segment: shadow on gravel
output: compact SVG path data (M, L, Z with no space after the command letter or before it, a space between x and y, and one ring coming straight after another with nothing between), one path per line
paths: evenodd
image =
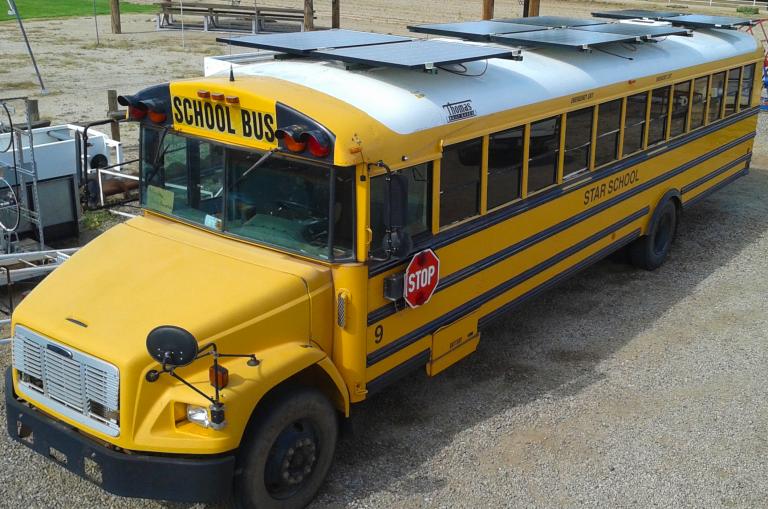
M426 496L445 485L444 478L423 476L423 464L439 453L462 432L494 416L540 399L557 400L579 392L602 378L597 365L625 345L679 301L689 295L699 283L728 262L756 238L768 231L768 204L763 198L768 192L768 172L754 169L752 173L685 212L670 260L656 272L640 271L613 259L603 261L533 301L507 314L484 329L478 352L431 380L420 370L355 408L353 415L354 436L340 442L333 468L314 506L340 506L358 500L374 492L391 490L403 495L415 494Z

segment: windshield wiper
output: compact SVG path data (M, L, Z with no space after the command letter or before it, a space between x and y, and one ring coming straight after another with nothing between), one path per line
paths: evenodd
M164 147L162 151L160 150L169 129L166 125L161 132L156 146L155 156L152 162L152 170L151 174L152 175L148 174L146 179L147 183L152 181L159 170L158 164L160 160L165 154L168 150L169 146Z
M275 153L279 151L279 148L275 148L267 152L263 155L241 175L237 180L233 182L232 187L233 188L238 184L254 170L260 166Z

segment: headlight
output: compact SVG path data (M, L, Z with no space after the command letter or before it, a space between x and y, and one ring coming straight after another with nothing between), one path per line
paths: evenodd
M193 405L187 405L187 420L191 422L199 425L206 428L210 427L210 420L207 408L202 407Z
M208 409L204 407L193 405L187 405L187 420L205 428L210 428L216 430L220 430L225 426L223 405L211 409L217 419L212 419Z

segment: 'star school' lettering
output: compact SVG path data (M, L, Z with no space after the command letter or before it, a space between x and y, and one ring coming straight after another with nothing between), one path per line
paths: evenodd
M233 111L228 105L175 96L173 100L174 118L175 123L184 124L203 129L219 132L223 134L237 135L271 143L275 141L275 119L272 114L248 110L243 108ZM237 126L233 121L232 115L240 114L240 124L242 132L237 133Z
M615 177L612 177L609 181L594 185L588 188L584 191L583 204L587 205L620 191L631 186L639 181L638 169L634 169Z

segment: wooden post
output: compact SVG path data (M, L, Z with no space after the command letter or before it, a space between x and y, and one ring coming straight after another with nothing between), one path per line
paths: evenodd
M304 31L310 31L314 29L314 15L313 0L304 0L304 23L303 27Z
M115 34L121 34L121 28L120 11L119 0L110 0L111 23L112 33Z
M38 100L34 99L30 99L28 102L28 111L30 122L34 123L40 120Z
M340 0L332 0L332 28L340 28Z
M117 94L115 90L111 89L107 91L108 109L108 116L112 117L113 113L118 110ZM116 120L110 123L112 139L116 141L120 141L120 129L119 124Z
M538 16L539 14L540 0L524 0L523 16L525 17Z
M494 0L483 0L483 4L482 19L485 20L491 20L494 16Z

